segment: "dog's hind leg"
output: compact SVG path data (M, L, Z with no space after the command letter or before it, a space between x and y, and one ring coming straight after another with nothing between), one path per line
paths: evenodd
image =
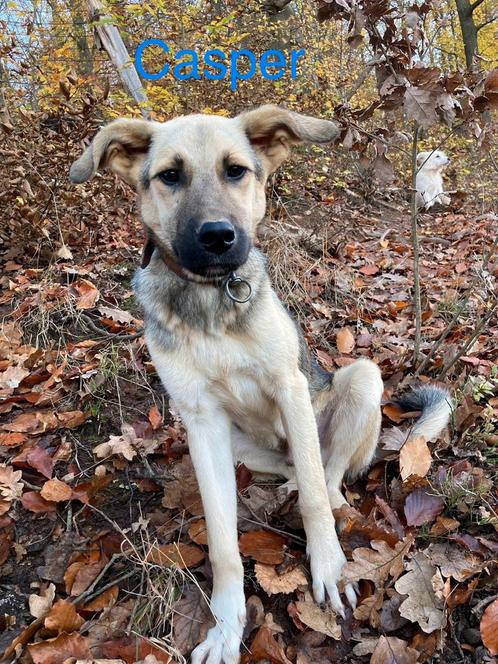
M289 479L294 476L294 470L283 453L278 450L270 449L263 447L253 440L244 432L234 425L232 428L232 444L234 459L238 462L242 463L251 471L258 473L262 473L281 476Z
M333 378L331 400L318 417L318 423L325 468L325 475L329 498L332 509L338 508L346 501L341 491L341 485L344 475L355 477L367 468L373 456L378 441L381 419L380 404L383 391L383 384L378 366L366 359L360 359L348 366L340 369L335 373Z

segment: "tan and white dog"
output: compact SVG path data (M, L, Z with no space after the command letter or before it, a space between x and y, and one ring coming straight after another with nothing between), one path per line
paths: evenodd
M444 188L442 174L443 170L451 161L444 152L437 150L420 152L417 156L417 165L418 169L416 177L416 203L418 208L430 209L434 204L449 205L451 201L450 197L444 194Z
M265 269L265 259L254 246L255 230L265 214L265 183L288 154L292 145L302 142L329 143L339 134L335 124L267 105L230 118L204 115L185 116L163 123L134 119L118 119L102 129L71 169L72 182L87 182L101 167L112 170L136 187L148 240L135 281L136 292L145 312L145 337L154 364L187 429L189 447L204 505L213 578L211 608L217 623L191 655L193 664L237 664L246 612L237 530L237 499L234 465L239 461L255 472L274 473L296 482L310 561L313 593L317 603L328 599L333 609L344 616L340 587L353 607L356 603L355 584L341 584L341 571L346 560L336 533L332 510L346 501L341 492L342 476L354 477L367 468L376 448L381 421L380 404L384 386L377 365L364 358L331 374L320 368L309 353L303 335L274 292ZM423 412L410 435L436 436L447 423L451 408L447 391L427 385L413 392L403 407Z

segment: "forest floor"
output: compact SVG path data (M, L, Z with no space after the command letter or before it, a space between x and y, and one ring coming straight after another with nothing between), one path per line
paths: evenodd
M360 605L343 619L311 602L304 535L294 493L284 494L277 481L260 480L243 467L237 468L240 548L244 564L248 616L242 661L308 664L332 662L492 662L498 647L496 474L498 399L496 288L498 268L492 249L497 227L494 214L466 202L458 208L420 215L423 351L425 357L449 326L447 337L415 378L412 358L414 333L412 253L408 204L391 198L371 206L355 193L301 185L291 192L284 178L273 190L261 240L276 289L305 330L307 340L322 365L332 371L362 356L378 362L385 382L383 431L378 458L366 476L344 489L349 505L338 510L346 525L340 537L348 558L347 575L359 581ZM108 176L76 193L63 184L56 226L65 242L48 254L42 237L20 233L18 224L3 236L0 312L3 319L0 342L0 654L38 664L97 659L182 663L213 622L205 600L212 585L203 512L182 426L168 402L143 344L141 315L130 286L141 252L141 229L130 192ZM410 473L399 462L409 422L389 401L390 397L429 379L448 385L457 403L449 432L428 444L419 438L410 452Z

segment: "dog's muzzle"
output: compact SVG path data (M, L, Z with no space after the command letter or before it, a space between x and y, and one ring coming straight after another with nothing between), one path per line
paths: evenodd
M224 277L240 268L247 260L251 246L251 241L243 228L229 220L207 221L200 223L192 219L179 230L173 246L176 259L181 266L195 274L210 277Z

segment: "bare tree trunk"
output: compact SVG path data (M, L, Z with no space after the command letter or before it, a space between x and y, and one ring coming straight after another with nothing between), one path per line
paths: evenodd
M10 118L6 102L5 94L5 90L9 85L7 71L4 65L2 60L0 58L0 121L9 124L10 122Z
M455 0L464 44L465 54L467 69L471 70L475 67L474 58L478 51L478 28L475 23L473 16L474 10L481 4L483 0L476 0L473 4L468 0Z
M105 8L100 0L88 0L88 4L92 20L97 21L95 29L103 49L107 52L111 60L115 66L121 79L123 84L135 101L140 106L143 117L148 117L150 112L147 96L133 62L130 57L119 31L111 22L110 17L105 15ZM99 21L105 18L106 22Z
M70 0L69 6L73 28L73 34L80 58L79 67L80 72L86 75L90 74L93 70L93 62L91 50L88 43L85 26L85 21L81 13L81 8L79 4L79 0Z

